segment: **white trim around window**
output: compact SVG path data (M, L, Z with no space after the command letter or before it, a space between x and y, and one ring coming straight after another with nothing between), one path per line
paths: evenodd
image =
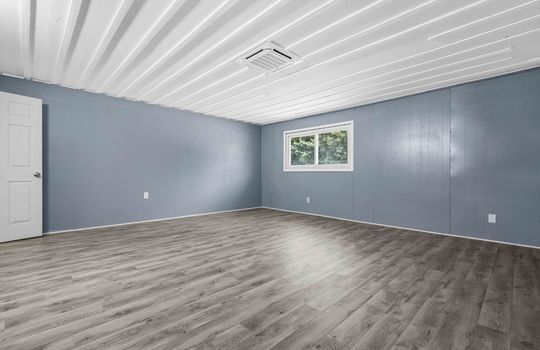
M338 123L324 125L300 129L283 131L283 170L287 172L292 171L354 171L353 160L353 128L353 121L347 121ZM319 134L343 131L347 132L347 163L337 164L319 164ZM304 137L314 136L314 159L313 164L297 165L291 164L291 141L293 138Z

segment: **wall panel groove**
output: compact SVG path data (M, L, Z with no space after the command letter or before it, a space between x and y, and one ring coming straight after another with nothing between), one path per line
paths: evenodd
M390 225L535 246L540 246L540 236L537 232L540 225L540 117L540 68L527 71L351 109L263 126L263 147L277 159L268 164L269 155L263 159L263 167L272 176L263 179L263 206L306 212ZM338 122L354 119L355 151L355 170L351 173L285 173L281 171L282 145L281 134L287 130ZM489 213L497 214L497 224L489 224L486 219ZM312 197L311 204L305 203L304 196ZM352 204L347 200L352 193ZM268 142L272 133L273 144Z

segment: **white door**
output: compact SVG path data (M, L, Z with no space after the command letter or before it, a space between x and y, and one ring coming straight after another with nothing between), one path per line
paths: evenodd
M0 242L8 241L38 236L42 236L42 102L38 99L0 92Z

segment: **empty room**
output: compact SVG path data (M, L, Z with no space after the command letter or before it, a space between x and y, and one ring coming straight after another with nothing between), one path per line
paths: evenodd
M0 0L0 350L190 349L273 350L333 349L540 350L540 0Z

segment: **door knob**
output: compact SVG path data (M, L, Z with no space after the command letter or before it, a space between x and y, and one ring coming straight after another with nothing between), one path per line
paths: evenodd
M41 177L41 173L39 172L34 172L33 175L34 177L39 178Z

